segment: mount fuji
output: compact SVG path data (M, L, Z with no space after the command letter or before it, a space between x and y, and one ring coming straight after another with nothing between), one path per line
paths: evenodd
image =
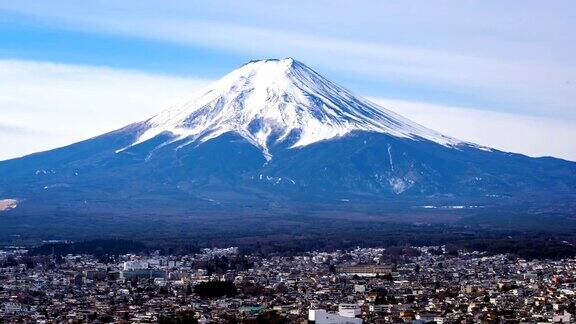
M565 207L560 202L576 201L576 163L550 157L536 158L500 151L452 138L422 126L358 96L328 80L299 61L288 59L251 61L195 94L184 104L172 107L149 119L76 144L11 160L0 162L0 198L18 202L15 207L1 213L3 225L9 225L10 219L38 220L39 215L76 215L74 219L81 224L85 214L95 223L107 217L191 217L218 214L257 214L271 216L286 214L343 213L369 215L407 211L422 212L429 210L512 208L557 210Z
M192 143L202 143L226 133L234 132L261 150L267 159L271 159L270 146L283 142L290 142L290 148L302 147L318 142L344 136L354 131L377 132L405 138L423 138L445 145L454 145L460 142L427 129L363 99L355 97L345 89L324 78L300 62L289 58L282 60L268 60L251 62L234 71L202 91L186 104L165 111L147 121L146 130L132 146L146 141L166 132L174 136L170 142L188 138L179 148Z

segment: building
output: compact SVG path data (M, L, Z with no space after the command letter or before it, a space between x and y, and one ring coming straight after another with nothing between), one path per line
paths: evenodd
M124 262L123 266L123 270L126 271L131 271L135 270L148 269L149 267L149 263L145 261L139 260L130 260L132 261L128 261Z
M120 278L124 280L141 279L147 279L166 278L166 271L157 269L137 269L133 270L124 270L120 272Z
M362 277L375 277L381 275L386 275L391 273L393 269L390 265L354 265L352 266L340 266L336 267L336 273L343 275L351 275L349 276L356 275Z
M338 314L341 316L353 318L361 315L361 310L359 305L355 304L340 304L339 306L339 310Z
M552 322L569 323L573 322L572 321L572 315L569 313L565 311L563 314L558 314L553 316Z
M314 310L310 309L309 312L309 318L308 316L309 323L324 324L361 324L363 323L362 319L358 318L342 316L341 315L329 313L324 310L320 309Z

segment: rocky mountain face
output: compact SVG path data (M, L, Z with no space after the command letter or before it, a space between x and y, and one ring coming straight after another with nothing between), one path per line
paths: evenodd
M573 197L576 192L576 163L552 158L531 158L518 154L503 152L458 140L426 128L374 104L327 80L302 63L290 59L255 61L246 64L194 95L185 104L168 109L149 119L73 145L16 159L0 162L0 199L14 199L19 203L8 213L32 215L43 213L83 213L181 215L247 211L273 215L288 212L308 213L317 208L341 212L379 213L386 210L455 209L474 209L495 206L551 206L562 197Z

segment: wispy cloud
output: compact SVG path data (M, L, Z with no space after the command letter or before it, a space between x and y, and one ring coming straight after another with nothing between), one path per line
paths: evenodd
M135 71L88 66L57 64L46 62L11 60L0 60L0 155L0 160L65 145L113 130L134 122L146 119L162 109L183 99L207 81L201 79L181 78L150 74Z
M0 122L0 134L3 136L18 135L37 134L37 133L38 132L33 129L28 128L20 126L16 126L7 124Z
M512 10L515 5L498 2L459 2L449 4L431 4L425 0L400 6L382 2L368 2L349 6L344 2L323 2L295 5L263 4L249 1L238 4L225 1L209 5L174 2L167 4L150 1L139 2L137 7L132 3L122 2L102 6L93 1L81 7L65 1L52 1L50 5L25 0L0 4L0 8L35 16L46 23L69 29L108 34L115 34L199 46L240 53L256 57L275 57L294 56L313 66L387 82L432 87L438 92L462 93L472 97L488 99L499 106L491 109L505 109L536 114L576 117L576 44L576 38L566 30L576 27L565 12L574 7L568 2L558 2L557 7L515 4L524 8L521 12ZM498 9L507 13L498 16ZM414 90L412 100L419 96ZM158 5L166 10L158 12Z
M371 100L412 120L430 128L459 139L509 152L516 152L535 157L548 156L553 156L576 161L576 120L562 119L514 114L461 107L440 105L413 101L407 101L378 98L371 98Z

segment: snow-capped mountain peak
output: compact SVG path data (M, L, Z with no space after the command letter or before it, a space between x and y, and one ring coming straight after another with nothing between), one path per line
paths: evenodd
M456 145L461 142L428 129L364 99L353 95L347 90L326 79L305 65L291 58L279 60L273 59L249 62L193 95L191 99L182 105L170 108L146 121L146 129L133 145L143 142L163 133L171 133L174 137L170 142L186 139L180 147L193 143L200 143L229 132L235 132L262 150L267 159L271 158L270 148L275 144L288 141L291 148L304 146L342 136L354 131L366 131L384 133L398 137L416 139L427 139L446 146Z

